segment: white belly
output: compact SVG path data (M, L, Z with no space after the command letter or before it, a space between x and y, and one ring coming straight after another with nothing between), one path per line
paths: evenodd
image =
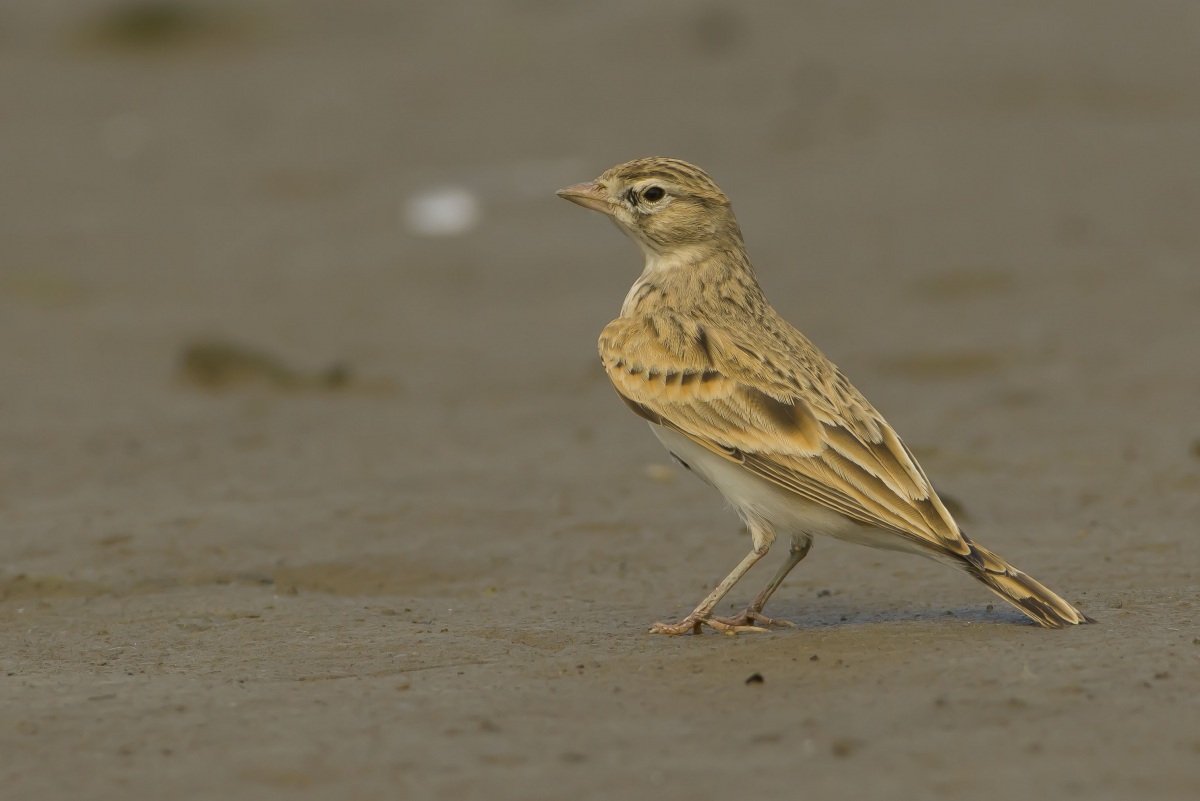
M772 535L824 534L848 541L876 548L927 554L897 534L861 525L828 508L809 501L704 448L683 435L658 425L650 424L651 429L666 448L704 480L718 490L735 508L754 534L755 526L767 527L766 537L773 539Z

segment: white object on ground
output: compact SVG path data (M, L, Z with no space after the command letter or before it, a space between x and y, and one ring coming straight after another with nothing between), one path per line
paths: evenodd
M481 214L480 202L476 194L466 188L455 186L443 186L420 191L409 198L402 211L402 220L409 229L416 233L427 236L453 236L462 234L474 227L479 221Z

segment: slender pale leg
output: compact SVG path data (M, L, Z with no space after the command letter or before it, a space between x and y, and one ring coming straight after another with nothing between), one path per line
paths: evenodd
M762 625L795 626L787 621L771 619L761 614L765 605L787 576L807 555L812 545L812 535L802 535L793 535L787 559L774 576L743 611L731 617L713 617L712 621L736 628L751 627L755 622Z
M676 635L684 634L690 631L695 634L699 634L703 625L707 625L723 633L733 635L740 631L766 631L766 629L751 625L734 625L711 619L711 613L713 609L750 568L754 566L767 552L770 546L769 541L753 549L739 564L701 603L696 609L677 624L654 623L649 629L649 633Z

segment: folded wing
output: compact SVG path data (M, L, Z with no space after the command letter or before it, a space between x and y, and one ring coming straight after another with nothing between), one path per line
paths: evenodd
M707 449L796 494L866 526L890 531L937 551L966 556L971 549L914 458L887 423L816 349L788 347L787 337L776 338L766 349L738 341L717 327L689 322L668 312L615 320L601 334L599 345L603 366L620 396L640 416L681 433Z

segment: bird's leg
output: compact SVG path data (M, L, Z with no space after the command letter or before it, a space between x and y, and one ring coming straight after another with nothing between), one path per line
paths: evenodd
M766 631L762 627L751 625L734 625L712 619L711 614L713 609L750 568L760 560L768 551L773 537L760 537L756 531L755 536L755 547L723 581L686 617L677 624L655 623L650 627L649 633L676 635L684 634L690 631L695 634L700 634L702 626L707 625L722 633L733 635L740 631Z
M732 627L748 627L756 623L766 626L795 626L788 621L772 619L762 615L762 611L769 599L786 577L807 555L812 545L812 536L807 534L793 535L787 559L774 576L745 609L736 615L728 617L712 617L713 621Z

